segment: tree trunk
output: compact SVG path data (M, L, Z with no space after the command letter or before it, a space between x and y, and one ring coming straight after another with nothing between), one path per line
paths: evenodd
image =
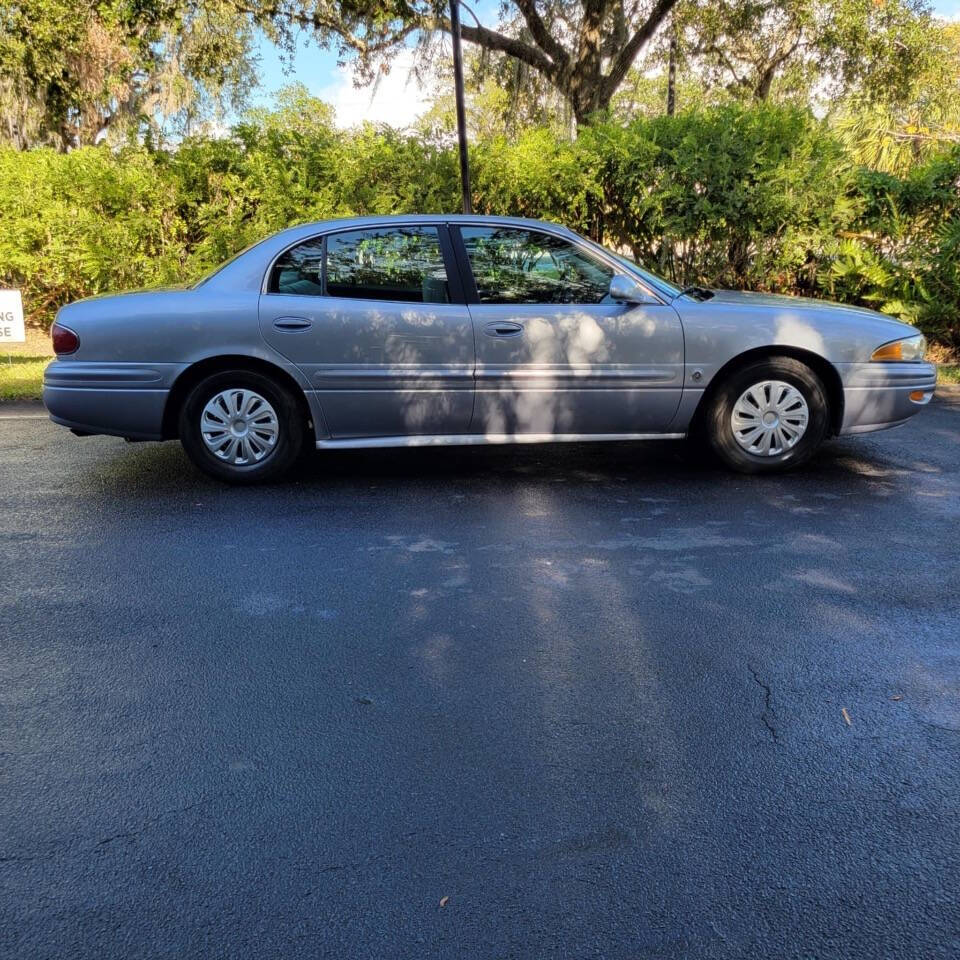
M775 77L778 64L774 63L767 67L761 76L759 81L754 91L754 95L757 100L763 102L768 99L773 81Z
M506 35L479 25L461 24L462 38L485 49L516 58L544 76L566 99L578 124L585 123L593 112L606 109L636 58L674 7L677 0L656 0L647 17L618 49L605 49L605 24L611 14L612 0L583 0L584 17L576 36L574 49L570 50L551 34L532 0L515 0L533 36L532 41ZM446 21L443 28L450 30L450 23Z
M668 116L673 116L675 113L675 87L676 75L677 41L676 36L671 36L669 51L668 81L667 96L667 107L666 111Z

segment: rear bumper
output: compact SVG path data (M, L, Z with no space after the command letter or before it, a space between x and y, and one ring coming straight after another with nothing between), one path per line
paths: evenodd
M854 434L886 429L901 424L920 411L932 399L936 383L936 366L926 363L869 363L837 364L844 387L844 413L840 434Z
M181 367L173 364L150 365L85 363L74 361L53 361L44 372L43 401L52 421L81 432L112 435L147 440L158 440L162 438L163 416L170 385Z
M113 435L145 440L161 440L163 415L168 394L166 390L91 389L52 387L45 385L43 391L43 401L52 421L84 433Z

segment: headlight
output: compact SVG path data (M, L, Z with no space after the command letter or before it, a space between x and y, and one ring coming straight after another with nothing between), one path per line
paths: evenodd
M913 336L891 342L878 347L871 356L871 361L903 362L918 362L924 359L927 346L926 339L921 333Z

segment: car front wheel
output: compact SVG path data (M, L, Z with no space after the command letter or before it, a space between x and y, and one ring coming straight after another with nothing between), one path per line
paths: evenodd
M289 391L268 377L251 371L236 370L216 373L201 380L188 394L180 412L179 433L184 448L191 460L208 475L234 484L251 484L275 479L285 473L298 457L303 447L304 425L296 400Z
M711 401L706 422L711 446L727 466L744 473L771 473L795 468L808 460L820 446L829 433L829 409L826 391L819 377L805 364L788 357L778 357L755 362L735 372L721 384Z

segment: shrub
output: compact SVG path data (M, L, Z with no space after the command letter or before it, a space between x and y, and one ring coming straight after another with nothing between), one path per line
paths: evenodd
M785 291L810 288L817 261L837 230L845 226L853 213L846 190L850 172L839 142L805 110L735 105L639 120L625 126L606 124L588 131L604 187L607 232L612 240L632 248L635 257L676 282Z
M100 148L84 148L65 155L44 148L21 153L11 149L0 150L0 285L22 289L28 318L49 324L56 309L65 302L98 293L175 282L180 278L185 258L184 225L178 213L176 193L170 181L158 175L156 159L147 151L132 149L116 155Z
M856 231L841 246L822 282L826 294L845 301L861 303L915 322L934 340L954 349L960 348L960 147L954 147L915 168L905 179L861 169L852 191L862 204Z
M730 105L620 123L600 120L571 142L549 129L527 129L513 141L497 138L475 143L470 152L477 211L557 220L631 252L640 262L678 282L824 295L873 307L914 321L936 340L957 348L960 339L960 147L934 157L902 179L854 167L827 126L799 108ZM60 303L96 293L191 280L262 236L295 223L359 214L456 211L460 205L456 147L427 137L368 126L344 132L334 126L330 109L295 87L286 93L277 110L254 112L225 139L187 139L173 152L87 148L68 154L0 149L0 284L22 288L29 317L48 325Z

